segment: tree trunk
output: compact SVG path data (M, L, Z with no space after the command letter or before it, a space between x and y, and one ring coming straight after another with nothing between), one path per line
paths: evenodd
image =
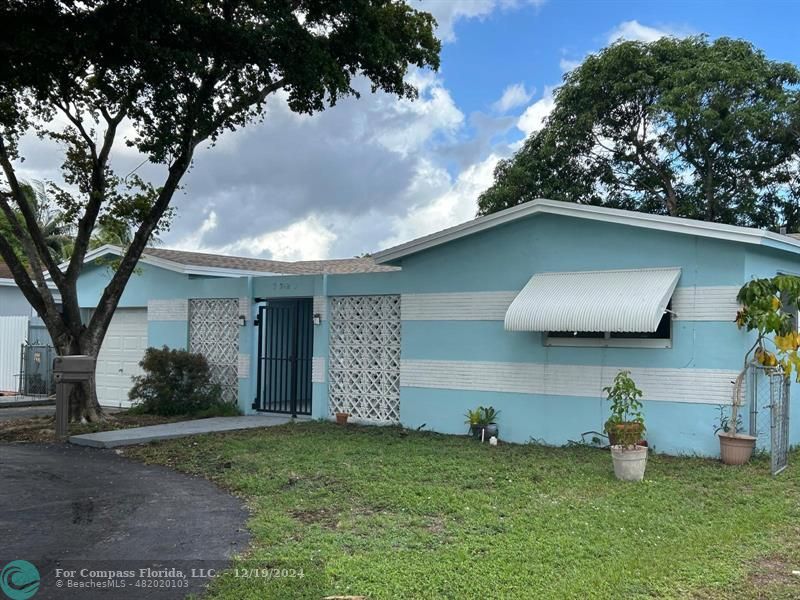
M71 386L69 398L69 422L91 423L104 421L107 415L100 406L96 392L96 370L92 375L88 384L76 384ZM99 351L82 350L80 342L85 340L80 339L78 344L72 344L65 347L57 348L60 356L90 355L96 357Z
M69 413L69 422L100 422L105 420L106 414L100 407L96 393L95 375L92 374L91 381L87 384L74 384L70 392Z

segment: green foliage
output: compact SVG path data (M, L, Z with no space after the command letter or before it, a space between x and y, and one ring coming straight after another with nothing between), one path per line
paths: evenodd
M467 424L471 427L479 426L482 416L482 412L481 407L476 408L468 410L465 415L467 418L465 422Z
M214 580L204 598L217 599L316 599L332 596L364 596L372 600L403 599L678 599L730 600L734 598L798 599L800 579L790 574L800 562L797 522L800 503L800 469L791 467L779 477L770 476L768 460L758 459L733 470L714 460L650 455L645 484L621 487L613 475L607 451L583 447L557 448L532 444L503 444L489 451L465 437L414 432L394 427L338 427L331 423L309 422L233 433L201 436L126 449L127 456L208 478L243 498L250 508L251 547L234 559L231 568L268 567L304 570L304 577L235 577L231 571ZM794 466L800 458L795 452L789 462Z
M148 348L140 364L144 372L141 376L134 377L134 384L129 393L129 398L140 413L168 416L173 415L193 415L201 413L207 416L220 416L231 413L238 414L238 409L232 410L220 398L220 387L211 382L208 364L204 356L181 350L170 349L166 346L161 349Z
M752 351L757 362L766 367L776 367L780 365L787 378L794 371L800 382L800 357L797 352L800 347L800 336L797 332L796 314L800 303L800 277L792 275L780 275L770 278L753 279L743 286L736 296L741 307L736 316L736 323L739 328L748 331L755 331L757 335ZM745 359L746 364L749 360L749 352Z
M298 113L315 113L345 96L358 95L351 82L358 75L364 75L376 89L411 98L417 92L404 78L410 66L438 68L440 44L433 34L433 17L397 0L361 0L354 2L216 0L202 4L172 0L149 3L121 4L109 1L83 2L68 0L56 3L14 3L0 12L4 28L4 60L0 66L0 125L12 143L35 119L53 116L68 99L100 123L122 106L135 133L127 142L156 163L167 163L184 152L185 146L242 126L260 117L267 97L279 88L287 89L289 108ZM82 151L69 156L71 183L87 193L92 187L91 161ZM53 134L74 149L83 148L82 133L77 126ZM47 44L31 43L46 38Z
M375 91L413 99L418 91L407 79L410 69L438 69L440 45L434 34L435 19L402 0L294 1L237 0L121 2L109 0L64 0L40 2L0 2L0 212L8 216L15 207L25 213L25 227L0 230L0 255L13 269L19 288L44 321L53 340L63 353L97 352L119 300L147 244L170 224L170 204L193 160L198 146L213 145L224 132L239 129L267 117L266 104L275 93L293 112L312 114L357 93L365 81ZM63 150L59 180L52 199L68 223L76 226L69 264L64 270L51 255L29 209L17 172L24 157L20 139L35 136ZM76 284L97 227L127 244L87 324L82 321ZM160 181L147 182L134 173L115 173L120 145L141 154ZM82 397L74 416L94 420L99 415L90 398ZM42 279L44 270L61 293L60 308ZM31 268L27 272L20 260L21 247Z
M794 231L800 226L800 214L796 210L800 177L795 156L800 152L798 87L800 72L793 64L772 61L746 41L721 38L711 42L704 36L681 39L665 38L649 43L622 41L586 58L580 66L565 75L563 85L554 93L555 107L542 129L532 134L513 158L499 162L495 172L495 184L480 197L480 214L486 214L540 197L750 226L778 229L786 223Z
M607 398L611 403L611 415L605 424L606 431L610 433L613 431L619 444L626 446L631 446L636 444L645 430L641 399L643 392L637 388L635 382L631 377L629 371L620 371L615 377L611 386L604 387L603 391L607 394ZM625 426L636 423L635 427Z
M744 432L743 421L741 415L737 415L735 423L735 428L732 424L733 418L726 414L726 406L721 404L718 408L719 413L716 426L713 433L717 434L721 432L738 434Z
M45 183L35 180L28 183L21 183L21 189L25 201L32 210L46 246L56 261L63 261L68 258L71 250L74 231L74 226L63 212L56 205L48 193ZM25 264L29 263L24 251L22 241L16 236L7 216L0 211L0 235L9 240L15 255ZM13 211L17 221L24 224L24 218L18 209Z
M490 424L495 424L500 412L491 406L487 407L479 406L478 408L469 410L465 415L467 418L466 423L472 427L483 427Z

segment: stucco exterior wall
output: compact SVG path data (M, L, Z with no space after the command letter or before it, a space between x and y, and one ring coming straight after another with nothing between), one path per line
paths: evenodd
M609 410L601 389L620 369L630 369L646 393L644 410L650 444L659 452L716 456L719 446L713 431L719 404L730 403L731 386L751 337L734 326L736 290L751 277L800 271L800 259L775 250L700 237L552 215L540 215L501 226L413 255L398 263L402 271L372 274L222 278L193 278L144 265L128 286L120 306L148 306L149 344L185 347L188 336L184 307L187 299L203 297L249 298L248 317L240 333L240 407L249 414L256 391L256 299L314 297L314 311L322 316L321 324L314 326L313 418L328 418L328 298L343 295L400 294L402 307L401 378L400 415L403 426L464 434L464 412L479 405L492 405L501 411L499 422L502 439L515 442L539 441L553 445L581 439L582 432L601 431ZM505 308L535 272L628 269L645 267L681 267L681 275L673 300L674 318L671 348L546 347L541 333L504 331ZM82 275L79 295L82 305L91 306L107 281L108 271L98 266ZM792 423L792 443L800 443L800 419ZM794 389L793 414L800 414L797 397L800 389Z
M35 313L18 287L11 285L0 285L0 316L24 316L33 317Z
M660 452L715 455L719 449L712 430L719 403L730 401L730 382L740 367L747 335L738 331L732 321L735 314L735 292L745 279L746 248L739 244L557 216L547 215L505 225L403 259L399 273L334 277L328 284L329 294L402 293L403 308L402 339L401 418L404 425L460 434L465 430L463 414L474 406L491 404L502 411L500 422L502 438L517 442L537 440L556 445L579 439L584 431L601 431L608 412L601 388L619 369L632 369L652 396L645 403L649 442ZM541 333L514 333L503 330L503 308L536 272L624 269L658 266L682 268L676 297L683 297L682 310L673 324L673 341L671 349L546 347Z

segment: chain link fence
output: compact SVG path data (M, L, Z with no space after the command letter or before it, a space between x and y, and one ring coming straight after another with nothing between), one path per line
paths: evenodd
M780 368L773 368L752 364L747 371L747 387L749 415L748 424L748 433L758 439L757 446L770 449L772 474L776 475L785 469L788 464L789 442L789 412L791 383Z

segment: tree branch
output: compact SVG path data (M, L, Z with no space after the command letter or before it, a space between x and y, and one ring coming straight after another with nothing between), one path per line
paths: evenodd
M32 262L32 267L34 267L33 261L36 253L50 274L53 281L60 289L64 283L63 275L49 249L46 244L35 214L31 205L25 197L18 180L2 136L0 136L0 164L11 189L11 193L24 219L27 232L15 231L20 240L24 243L26 239L30 240L35 251L30 253L29 258Z
M91 189L84 213L78 223L78 228L70 261L66 271L66 278L71 279L76 278L81 268L90 244L91 237L105 197L106 187L106 170L109 156L115 140L118 126L124 118L129 104L129 99L120 108L119 112L113 118L105 109L101 111L108 124L99 153L93 156Z
M288 79L284 77L268 85L249 96L243 98L239 101L229 105L225 110L221 110L211 124L208 132L202 132L202 136L194 142L199 143L208 137L214 131L222 127L227 120L232 116L256 104L264 102L268 96L285 86Z
M70 121L77 130L89 149L94 161L96 158L96 144L85 128L82 121L77 115L73 115L68 109L68 104L63 105L53 98L53 105L57 107Z

